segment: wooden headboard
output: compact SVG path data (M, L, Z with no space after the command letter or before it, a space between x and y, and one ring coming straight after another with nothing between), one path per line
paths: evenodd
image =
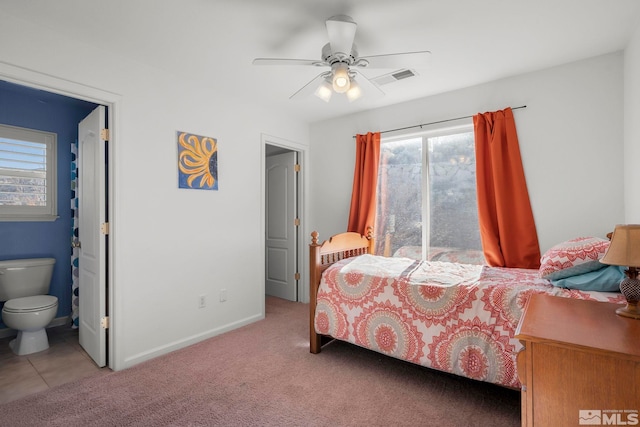
M374 254L375 240L371 237L372 229L367 237L354 232L349 232L337 234L326 240L321 244L318 243L319 234L315 231L311 233L310 255L309 259L310 265L309 271L310 277L310 349L311 353L318 353L322 344L323 337L316 334L314 325L317 296L317 291L320 284L322 273L331 265L340 260L364 254Z

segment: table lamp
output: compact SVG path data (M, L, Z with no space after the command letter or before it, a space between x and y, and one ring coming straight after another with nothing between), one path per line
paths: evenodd
M620 289L627 301L627 305L616 310L618 315L635 319L640 319L640 312L638 305L640 298L640 280L638 280L638 275L640 264L640 224L627 224L625 225L616 225L611 240L609 247L600 262L606 264L622 266L627 266L628 268L625 273L627 277L620 282Z

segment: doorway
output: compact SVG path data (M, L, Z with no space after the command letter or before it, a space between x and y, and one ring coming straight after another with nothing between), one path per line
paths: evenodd
M278 138L263 136L264 150L264 198L265 274L265 294L293 301L302 301L304 297L302 258L301 254L303 197L302 160L305 151L295 144Z
M113 94L75 83L0 63L0 80L20 88L40 93L44 97L53 97L68 98L70 103L84 103L104 106L109 111L107 128L114 129L114 108L120 97ZM102 362L96 360L97 364L115 369L113 350L114 332L112 328L108 328L108 321L114 308L111 294L101 307L92 308L89 312L104 313L104 319L100 319L96 322L105 326L103 333L105 344L101 350ZM104 202L107 207L105 216L111 219L111 226L108 230L109 240L113 241L113 220L111 195L113 194L113 185L111 179L114 175L115 162L111 161L104 167L107 178L105 185L107 189L105 193ZM113 289L113 267L107 263L107 259L113 258L113 247L111 244L100 261L103 265L104 271L103 287ZM112 158L113 144L109 144L104 153ZM69 202L61 199L59 206L62 210L67 207ZM59 167L63 170L69 171L69 165L62 163ZM77 129L80 119L71 125ZM65 300L61 300L61 304L71 304ZM113 132L111 132L111 138L113 142ZM64 143L69 142L66 137ZM70 241L67 235L66 242ZM68 246L65 252L69 253Z

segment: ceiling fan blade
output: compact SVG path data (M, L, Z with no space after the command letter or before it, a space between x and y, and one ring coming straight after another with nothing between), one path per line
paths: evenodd
M351 53L357 27L357 24L353 21L351 17L344 15L337 15L326 20L326 26L331 49L333 54L340 53L348 55Z
M431 51L417 51L415 52L409 52L392 54L388 54L369 56L363 56L358 58L359 63L353 64L359 67L366 68L391 68L395 69L400 68L418 68L428 66Z
M252 63L254 65L284 65L321 66L327 66L330 65L322 61L317 60L297 59L291 59L269 58L255 58Z
M299 99L305 97L314 93L315 91L325 79L325 78L331 74L330 72L323 72L317 76L305 85L292 95L291 95L289 99Z

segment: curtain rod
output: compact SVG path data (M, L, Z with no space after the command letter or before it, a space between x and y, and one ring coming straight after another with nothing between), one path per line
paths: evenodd
M381 134L392 132L420 127L421 128L424 126L443 123L458 120L465 119L474 117L470 115L466 116L448 119L427 123L394 129L382 131L378 132ZM522 106L510 108L514 110L526 108L526 104ZM356 138L355 134L352 138Z

